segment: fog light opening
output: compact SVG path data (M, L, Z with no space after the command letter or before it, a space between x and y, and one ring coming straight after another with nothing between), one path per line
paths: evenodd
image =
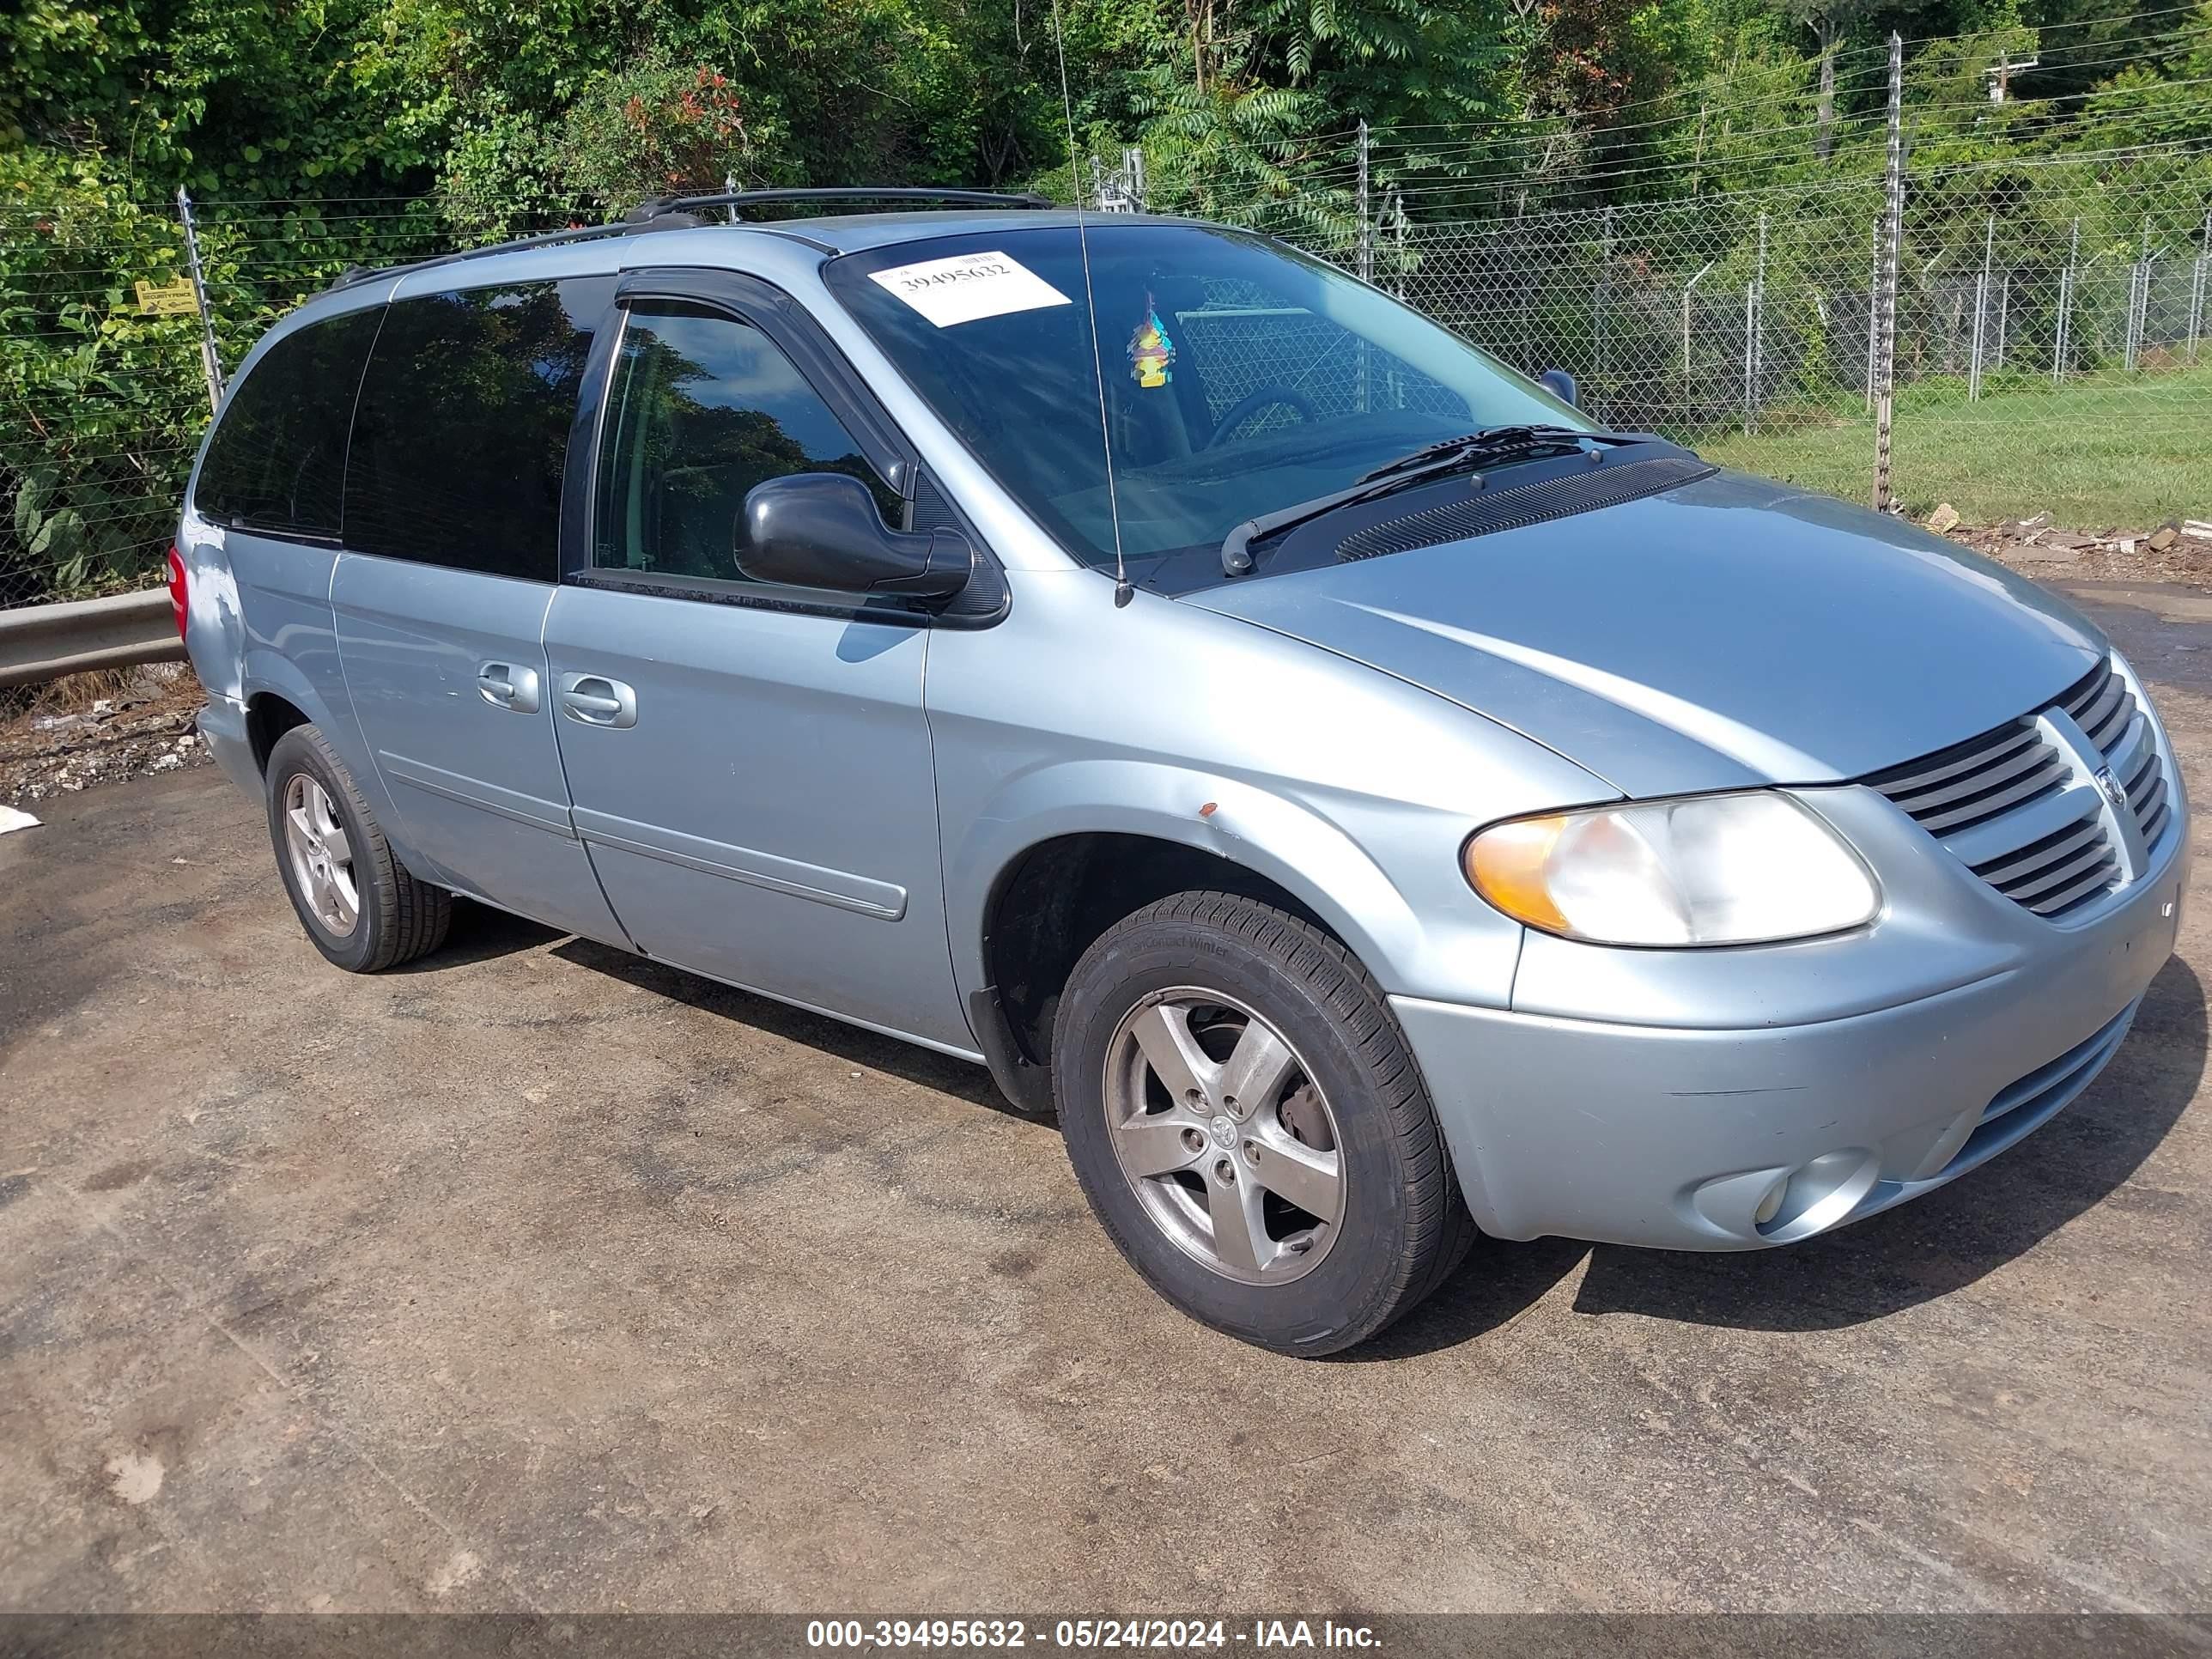
M1753 1213L1753 1225L1761 1237L1782 1243L1809 1237L1839 1223L1868 1195L1879 1176L1877 1155L1868 1149L1854 1148L1826 1152L1777 1180L1761 1199Z
M1762 1228L1771 1223L1778 1212L1790 1178L1785 1175L1776 1179L1755 1209L1753 1218L1754 1224Z

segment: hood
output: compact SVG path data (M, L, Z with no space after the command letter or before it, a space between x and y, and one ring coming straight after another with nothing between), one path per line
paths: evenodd
M1225 582L1183 600L1308 641L1429 690L1545 744L1632 796L1847 780L1934 751L2041 707L2087 672L2106 649L2095 628L2068 606L2003 568L1887 515L1757 478L1724 472L1663 494L1580 516L1322 568Z

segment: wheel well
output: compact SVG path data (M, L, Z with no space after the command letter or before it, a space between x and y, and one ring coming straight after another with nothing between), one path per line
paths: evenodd
M289 729L310 723L307 714L281 696L268 691L250 696L246 708L246 730L258 769L265 771L269 756L278 739Z
M1016 1049L1023 1060L1040 1066L1048 1065L1054 1018L1064 984L1085 950L1113 924L1146 905L1176 892L1200 890L1231 892L1273 905L1334 935L1334 931L1293 894L1264 875L1217 854L1168 840L1123 833L1091 833L1059 837L1030 848L1000 874L987 906L983 944L985 965Z

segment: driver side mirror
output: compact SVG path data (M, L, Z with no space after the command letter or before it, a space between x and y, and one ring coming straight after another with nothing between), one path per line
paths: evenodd
M741 572L756 580L850 592L901 594L925 600L945 601L961 592L970 579L975 555L957 531L902 532L884 526L873 495L860 480L843 473L803 473L768 479L748 492L737 530L737 561Z
M1578 407L1578 391L1576 378L1565 370L1555 368L1545 370L1538 377L1538 384L1571 406Z

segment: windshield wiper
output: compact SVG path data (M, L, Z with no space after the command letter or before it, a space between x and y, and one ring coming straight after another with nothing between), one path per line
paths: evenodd
M1235 527L1220 544L1221 567L1225 576L1246 574L1253 568L1251 545L1345 507L1373 499L1498 459L1553 450L1573 450L1588 442L1609 447L1650 441L1646 435L1589 431L1543 423L1503 425L1426 446L1369 471L1352 485L1247 520Z
M1583 430L1550 423L1517 423L1488 427L1468 434L1429 444L1365 472L1358 482L1363 483L1396 476L1433 459L1463 457L1472 453L1485 458L1509 453L1577 447L1584 441L1609 447L1649 441L1643 435Z

